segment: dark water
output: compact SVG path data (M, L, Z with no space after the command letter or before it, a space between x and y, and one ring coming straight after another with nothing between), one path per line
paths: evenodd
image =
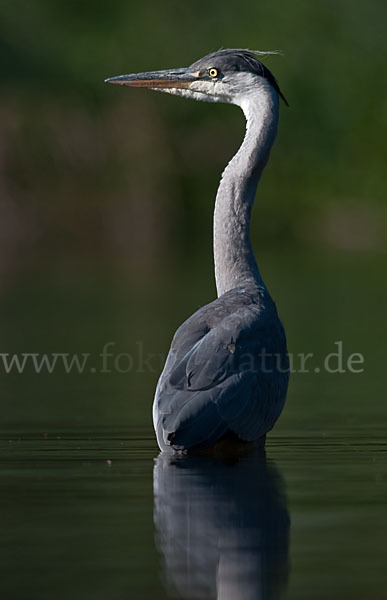
M318 439L308 436L292 439L271 435L266 456L247 456L225 461L208 457L158 457L153 438L146 432L138 430L106 431L60 435L31 432L2 439L1 480L1 564L3 572L1 583L4 598L231 598L384 598L387 581L385 567L387 525L386 521L387 471L386 444L381 431L362 437L357 431Z
M246 456L224 462L208 458L159 458L151 423L151 405L162 358L175 327L205 300L213 298L212 273L191 272L181 281L172 274L134 286L117 276L48 281L46 276L13 283L0 296L0 353L90 353L90 362L83 373L65 373L62 367L37 374L29 364L23 372L1 373L0 536L1 597L30 600L209 598L240 600L278 598L304 599L381 599L386 597L387 479L385 377L385 282L381 276L386 259L292 255L264 259L264 270L286 326L291 354L313 352L311 370L293 373L286 408L268 441L266 456ZM328 372L322 368L325 356L334 351L336 342L341 340L345 365L351 353L361 353L365 359L362 372ZM114 368L118 353L130 354L134 367L124 373L125 359ZM101 372L101 354L110 341L109 372ZM155 356L146 365L138 350Z

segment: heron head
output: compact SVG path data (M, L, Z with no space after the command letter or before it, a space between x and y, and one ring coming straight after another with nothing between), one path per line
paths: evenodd
M146 87L202 101L230 103L240 105L242 104L247 95L258 90L275 90L280 97L287 103L279 88L277 81L267 67L257 57L274 52L262 52L238 49L224 49L205 56L186 68L182 68L125 75L109 78L105 82L133 87Z

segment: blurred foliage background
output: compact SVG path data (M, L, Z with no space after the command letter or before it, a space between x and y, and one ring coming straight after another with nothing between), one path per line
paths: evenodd
M385 192L387 154L386 3L381 0L278 0L148 1L102 0L0 0L0 353L89 353L91 362L82 374L61 369L37 374L29 363L23 373L5 373L0 359L0 438L3 443L2 502L8 498L2 530L5 597L38 598L113 598L134 597L165 598L158 582L159 558L153 545L152 458L158 453L150 419L154 388L174 330L192 312L215 297L212 257L212 210L220 173L243 139L245 119L236 107L190 102L163 94L104 85L104 78L124 73L184 66L221 46L283 51L285 55L266 58L291 106L282 105L278 138L258 191L251 232L260 268L285 324L290 354L314 353L311 372L292 374L286 408L268 441L268 456L279 462L288 486L292 525L290 598L347 598L382 598L385 585L381 559L385 550L385 402L387 219ZM355 351L365 356L363 373L314 372L341 339L345 361ZM114 356L109 358L109 372L101 373L101 352L109 341L112 354L127 353L134 361L128 373L113 368Z
M266 58L291 106L282 105L278 139L258 192L252 231L255 249L288 331L290 352L330 352L335 339L343 339L350 352L363 352L368 358L365 374L339 379L339 375L316 382L316 374L294 376L283 427L311 424L313 411L335 414L335 422L352 418L348 406L359 406L359 424L365 413L380 414L380 371L383 361L387 211L385 197L387 98L385 71L387 6L382 0L360 3L344 0L247 2L155 2L47 0L2 0L0 11L1 92L0 101L0 229L1 352L96 352L111 339L121 351L131 352L137 340L156 355L166 351L174 328L191 312L214 297L211 248L213 202L222 169L239 146L244 132L243 115L234 107L193 103L144 90L132 90L104 85L105 77L130 72L185 66L219 47L241 47L264 50L281 49L285 55ZM130 419L150 428L150 407L158 369L153 372L87 376L19 374L1 376L6 423L26 425L34 420L64 425ZM324 400L310 404L317 386ZM372 407L364 402L365 394L376 400Z

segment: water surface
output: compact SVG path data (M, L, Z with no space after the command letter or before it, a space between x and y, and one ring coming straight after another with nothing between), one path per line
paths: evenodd
M170 462L159 457L151 422L151 406L161 360L179 323L201 304L214 296L212 273L204 276L201 264L182 279L171 273L132 285L122 274L51 280L44 274L15 281L0 296L0 353L90 353L91 362L83 373L66 373L61 369L37 374L32 368L0 375L1 414L0 495L1 514L0 559L2 597L19 599L98 600L189 598L260 598L382 600L387 589L386 556L387 523L386 516L387 485L385 376L385 281L381 276L386 260L361 257L335 257L295 254L262 257L262 268L285 324L291 353L314 352L311 371L293 373L285 411L268 439L266 457L246 457L229 462L183 458ZM315 371L341 339L345 358L357 351L365 356L364 370L360 373ZM118 353L131 354L136 367L125 373L113 368ZM107 342L113 342L110 372L101 372L101 352ZM139 345L159 360L144 366L139 355Z
M372 437L347 432L340 436L320 438L305 436L289 439L273 434L269 440L266 458L251 456L226 461L205 457L160 458L149 430L107 430L60 434L31 431L3 438L1 442L2 569L1 588L6 598L203 598L383 598L387 580L382 560L385 556L387 528L385 517L387 458L382 431L374 431Z

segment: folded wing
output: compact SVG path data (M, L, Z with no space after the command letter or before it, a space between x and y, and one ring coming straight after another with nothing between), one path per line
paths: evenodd
M288 376L286 369L286 346L284 334L273 303L269 297L257 303L254 295L242 290L235 289L195 313L178 329L173 340L164 370L160 378L156 392L154 411L155 426L159 442L162 447L171 446L176 449L197 449L213 445L226 431L232 431L245 441L257 440L272 428L282 409L286 393Z

